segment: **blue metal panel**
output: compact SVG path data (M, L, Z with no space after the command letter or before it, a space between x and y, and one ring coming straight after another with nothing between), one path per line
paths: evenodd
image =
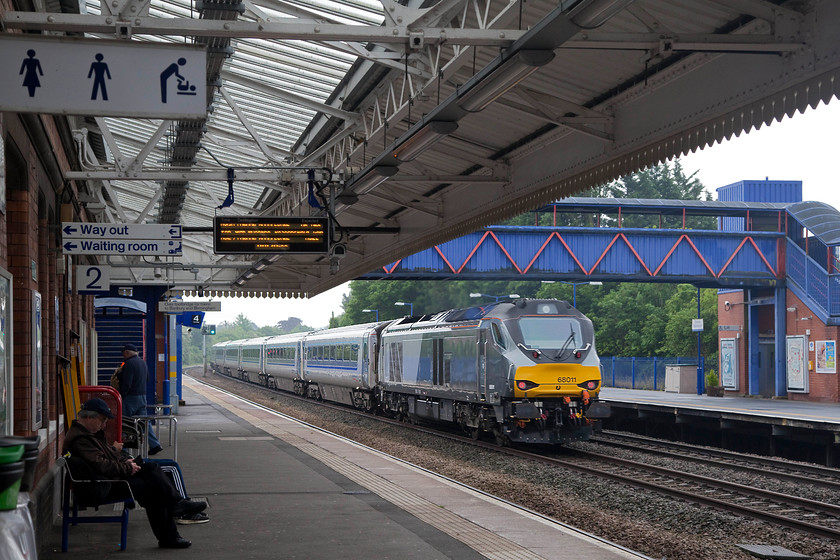
M719 228L723 231L745 231L745 219L737 217L723 217L719 219L720 224Z
M759 202L782 203L793 203L802 201L802 181L744 180L717 188L718 201L733 202Z
M744 181L744 201L749 202L764 202L793 203L802 201L802 181L778 181L766 180L764 181Z
M739 202L744 201L743 185L743 181L738 182L723 186L716 189L718 194L718 200L728 202L736 201Z
M786 288L777 288L774 292L774 312L775 328L774 332L776 349L786 348L786 335L787 331L786 318L787 314L786 309ZM777 351L775 354L775 379L774 396L787 396L787 380L786 376L787 368L785 351Z
M833 274L829 278L829 302L830 304L829 315L836 316L840 315L840 275Z
M559 236L552 236L543 250L534 261L529 270L532 273L557 273L559 272L577 274L582 274L585 272L578 264L570 252L562 242Z
M403 259L395 268L391 266L370 273L362 278L439 278L486 279L488 275L504 279L529 277L537 279L562 275L567 278L614 281L667 281L696 283L706 286L747 285L776 285L780 279L776 277L778 241L783 234L768 232L727 233L703 230L513 227L498 226L451 241L435 249L430 249ZM441 253L445 255L451 266L447 265Z

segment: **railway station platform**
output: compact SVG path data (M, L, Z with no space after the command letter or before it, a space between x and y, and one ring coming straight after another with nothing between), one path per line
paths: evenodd
M410 560L459 559L549 560L567 558L571 550L577 560L641 559L645 557L390 457L209 387L188 376L184 378L184 401L178 412L178 458L191 499L208 501L209 523L179 526L182 536L192 541L192 547L182 550L160 550L142 511L131 512L127 550L118 552L119 526L112 524L81 525L70 529L70 551L61 554L60 527L54 529L40 556L41 560L80 560L116 552L124 560L162 556L208 560L321 558L344 559L367 558Z
M611 418L604 422L604 427L632 431L647 435L720 446L728 449L780 456L834 466L840 465L840 406L836 403L822 403L736 396L713 397L688 393L624 389L604 387L599 397L611 407Z

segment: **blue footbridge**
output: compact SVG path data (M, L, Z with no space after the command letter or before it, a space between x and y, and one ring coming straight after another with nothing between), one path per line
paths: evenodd
M410 256L365 275L360 279L471 280L540 280L686 283L705 288L717 288L722 292L743 290L748 312L748 340L759 340L759 308L774 305L775 371L766 383L759 378L759 344L750 344L748 394L786 395L787 387L785 376L786 291L790 290L826 325L840 325L840 280L838 276L838 247L840 243L840 212L822 202L762 202L581 198L568 198L536 211L534 226L491 226ZM584 216L592 227L564 226L570 215ZM700 218L706 218L717 229L690 228ZM634 216L646 216L645 227L623 227L640 221Z

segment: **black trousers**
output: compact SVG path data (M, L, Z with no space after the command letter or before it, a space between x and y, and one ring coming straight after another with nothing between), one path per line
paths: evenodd
M172 507L183 499L169 479L157 464L148 462L142 465L140 471L127 479L135 498L145 510L152 530L159 541L170 542L179 536L176 524L172 516Z

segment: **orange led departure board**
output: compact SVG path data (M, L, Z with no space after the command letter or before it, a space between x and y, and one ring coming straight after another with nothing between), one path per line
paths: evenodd
M251 218L247 217L214 217L214 253L221 254L275 253L327 253L329 248L328 229L328 218L292 217Z

